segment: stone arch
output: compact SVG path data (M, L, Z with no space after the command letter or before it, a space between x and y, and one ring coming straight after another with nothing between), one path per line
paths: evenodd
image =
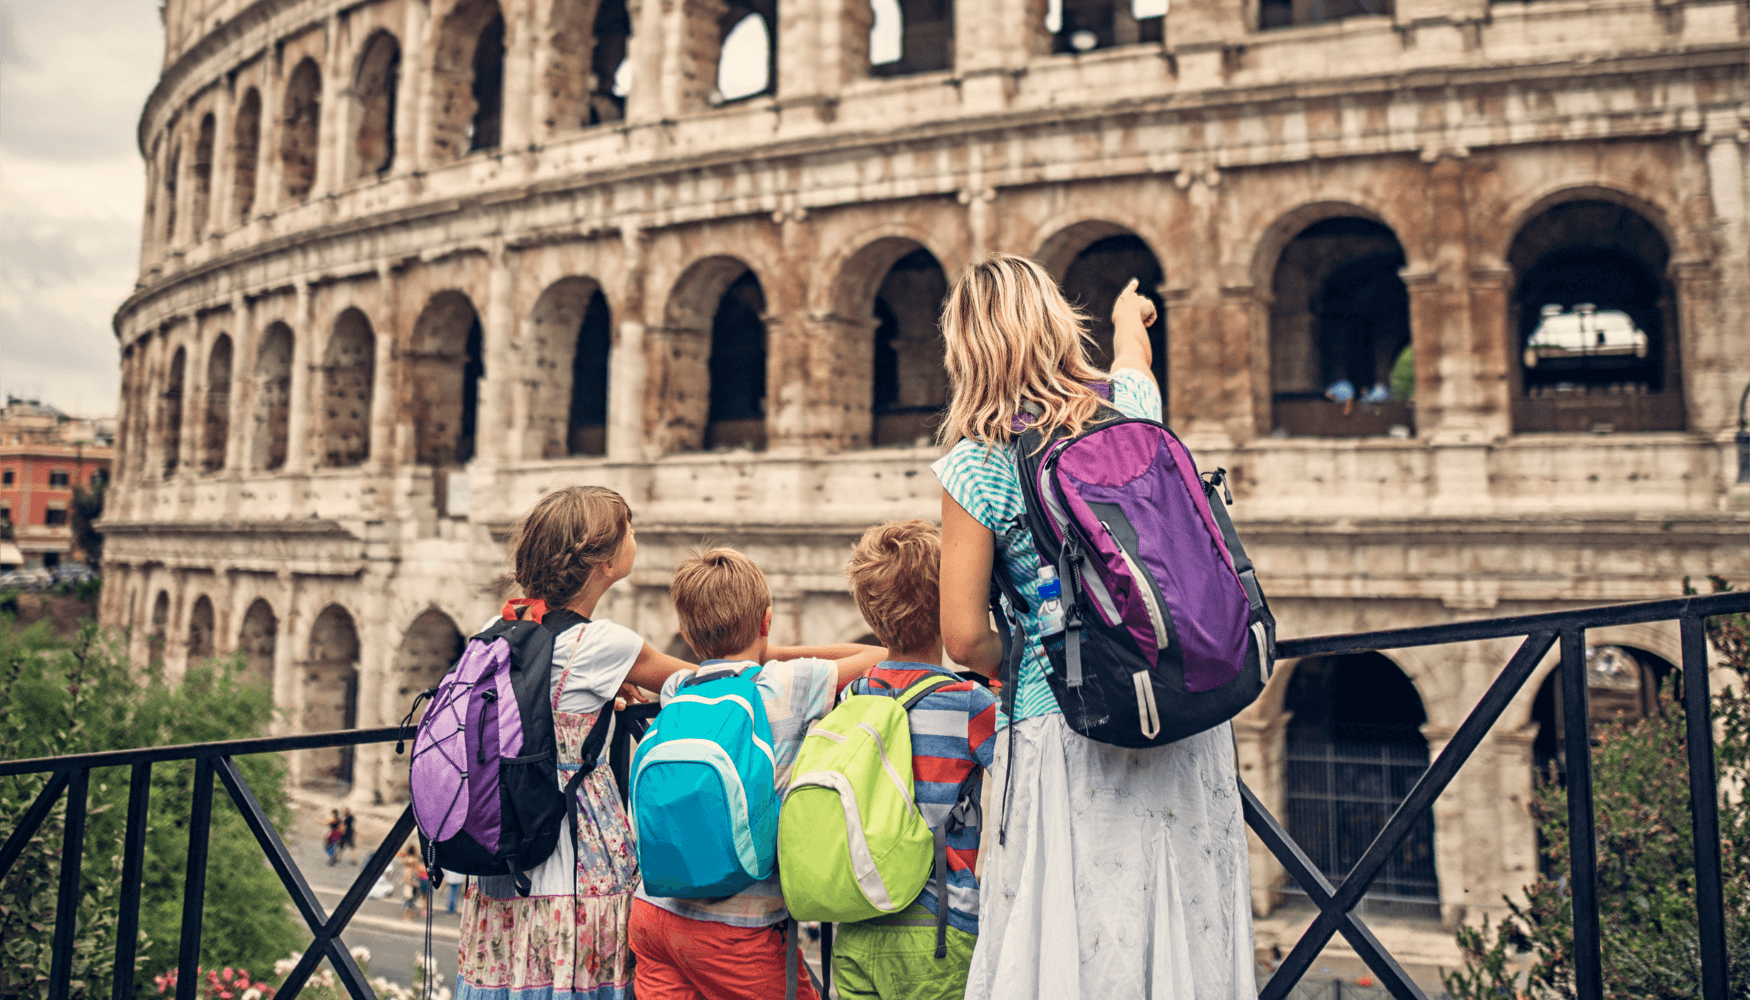
M539 298L531 315L532 339L529 352L534 366L530 428L544 458L605 454L610 354L613 337L611 311L599 283L592 278L575 276L556 281Z
M167 164L164 173L164 203L166 208L164 226L165 242L173 245L176 238L176 230L178 203L178 189L180 178L181 150L180 142L173 142L169 151Z
M267 328L258 347L255 367L253 464L256 471L273 471L283 467L287 459L292 370L294 347L292 330L282 322L275 322Z
M953 69L955 40L954 3L950 0L872 0L869 47L870 74L879 78ZM893 47L887 51L878 51L877 46L884 40Z
M554 5L549 27L550 40L545 79L548 96L546 126L549 131L561 131L623 120L627 95L628 53L632 26L625 0L559 0Z
M294 68L288 78L280 127L280 153L284 198L289 202L301 202L307 199L315 183L320 145L319 140L320 107L322 98L320 69L313 58L305 57Z
M353 96L357 103L357 123L352 149L354 179L362 180L384 175L392 168L396 151L396 119L401 67L401 46L396 36L388 30L380 29L370 35L363 47L354 76Z
M413 330L412 363L406 367L414 403L415 459L418 464L439 467L466 464L475 455L480 381L484 374L484 332L472 301L461 291L447 290L434 294L420 314Z
M205 384L205 411L202 432L201 470L205 473L220 471L225 465L229 425L231 385L233 373L233 343L228 334L220 333L209 350Z
M259 156L262 104L259 89L250 86L239 104L232 130L232 158L233 166L232 209L236 223L246 222L254 205L257 167Z
M1602 425L1617 431L1676 431L1686 426L1681 377L1680 310L1677 288L1668 275L1672 244L1663 217L1646 215L1635 200L1617 192L1606 198L1596 189L1569 190L1540 198L1537 212L1519 225L1504 257L1514 276L1506 326L1513 338L1509 376L1513 391L1513 424L1515 432L1590 431Z
M197 241L207 233L212 192L212 171L214 159L216 126L215 118L212 113L205 114L199 123L191 168L191 174L194 186L192 194L192 234Z
M1594 727L1602 723L1631 723L1650 715L1661 715L1681 693L1681 670L1671 659L1628 641L1606 641L1599 630L1588 630L1585 648L1590 725ZM1524 725L1536 724L1531 750L1534 776L1561 778L1565 773L1565 702L1559 656L1552 656L1540 679L1534 678L1525 688L1536 692L1525 712ZM1618 634L1636 638L1632 631Z
M215 655L215 616L213 603L208 595L202 593L192 605L189 616L187 634L186 662L190 665L210 659Z
M420 693L436 686L460 656L465 643L464 637L450 616L435 608L427 608L410 624L397 650L386 695L392 700L385 714L399 719ZM391 768L390 788L385 790L386 798L392 802L404 801L408 796L408 778L405 768ZM430 703L422 706L413 720L417 723Z
M438 116L431 129L434 158L439 161L450 160L474 151L498 148L501 137L506 22L495 0L462 0L452 7L438 27L433 66L433 105Z
M244 616L237 643L237 649L244 662L243 678L246 682L258 684L272 692L279 622L267 599L257 598L249 606Z
M180 452L187 360L186 348L179 346L174 352L166 374L165 387L161 397L160 438L163 454L163 477L167 479L174 475L180 464Z
M844 261L835 279L835 306L840 315L853 319L851 336L860 336L856 351L846 350L846 370L871 372L870 415L865 419L854 402L846 402L848 424L857 430L856 437L875 445L908 445L932 439L949 395L939 323L940 308L948 289L947 274L936 256L918 240L889 234L871 242Z
M724 12L719 21L719 46L712 63L717 86L713 96L718 104L756 97L777 94L779 85L777 53L779 24L775 0L731 0L723 6ZM767 54L762 72L741 72L743 65L758 65L752 56L762 46Z
M147 637L149 663L162 663L166 646L170 609L170 596L167 590L161 588L153 602Z
M665 309L666 366L660 401L665 410L657 439L662 453L741 446L763 449L765 441L766 351L765 299L762 286L750 266L735 257L720 255L694 262L676 282Z
M324 355L321 372L322 388L321 418L322 422L321 461L326 467L348 467L360 465L369 458L371 450L370 429L374 383L375 337L368 319L358 308L348 308L337 318Z
M1318 217L1283 241L1271 271L1269 306L1273 425L1278 433L1303 436L1348 437L1411 433L1413 426L1414 371L1408 291L1400 273L1407 259L1398 235L1386 224L1365 214L1339 214L1321 205Z
M305 733L319 733L356 728L358 717L358 671L360 646L354 616L339 604L330 604L317 615L311 630L303 674L300 730ZM341 747L302 751L301 783L306 787L342 792L350 790L354 779L354 747Z
M1324 874L1335 882L1347 875L1429 763L1429 747L1420 730L1429 716L1412 680L1392 659L1375 652L1304 658L1296 663L1283 693L1284 710L1292 714L1286 729L1285 772L1286 829ZM1434 849L1434 820L1432 809L1421 818L1370 889L1369 897L1438 905L1439 896Z
M1064 226L1046 238L1035 256L1057 279L1067 299L1087 313L1093 345L1090 358L1097 367L1109 367L1113 348L1112 306L1130 278L1138 279L1138 291L1151 300L1156 308L1156 321L1149 329L1152 369L1162 393L1164 415L1168 390L1167 313L1160 289L1166 278L1158 255L1142 237L1129 228L1108 220L1090 219Z

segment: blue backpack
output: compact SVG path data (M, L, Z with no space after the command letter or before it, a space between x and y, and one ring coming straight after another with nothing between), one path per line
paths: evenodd
M754 682L761 666L710 663L686 680L657 716L633 759L629 798L639 867L648 895L675 898L715 898L733 895L771 876L775 868L780 798L777 793L775 758L764 703Z

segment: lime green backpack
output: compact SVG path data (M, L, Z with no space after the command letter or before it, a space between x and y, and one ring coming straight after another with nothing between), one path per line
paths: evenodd
M934 836L914 801L912 750L908 710L929 692L956 680L938 675L920 681L904 691L852 695L810 730L796 759L791 784L779 813L778 864L785 903L794 920L850 923L896 913L913 903L930 879L933 861L945 853L946 839ZM938 866L946 873L945 855Z

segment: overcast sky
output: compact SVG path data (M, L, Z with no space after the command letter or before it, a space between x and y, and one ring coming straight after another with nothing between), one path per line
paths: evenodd
M137 279L144 168L135 141L135 125L161 64L163 35L154 0L0 0L0 392L35 397L77 415L114 415L118 390L118 349L110 319Z

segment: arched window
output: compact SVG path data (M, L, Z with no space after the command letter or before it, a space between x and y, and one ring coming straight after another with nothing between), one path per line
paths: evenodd
M440 610L428 609L417 617L409 627L396 653L391 675L392 679L394 715L399 718L421 692L436 687L462 653L465 641L454 621ZM390 788L385 790L385 797L392 802L406 801L408 795L408 779L407 768L392 769ZM428 702L413 719L416 724L429 707Z
M396 120L401 54L399 42L394 35L386 31L377 31L366 44L358 65L354 88L358 103L358 121L354 144L354 179L367 179L387 173L394 162Z
M173 355L167 374L165 387L161 400L162 414L160 422L163 454L163 477L167 479L174 475L180 463L180 451L187 355L184 348L178 347Z
M238 651L244 658L244 677L247 681L260 684L271 691L273 685L274 663L277 641L278 619L266 599L256 599L247 609L239 635Z
M428 466L447 467L468 463L475 455L479 382L483 374L483 331L475 309L465 294L447 290L434 295L416 321L413 337L414 359L408 373L412 381L417 463Z
M1096 367L1107 368L1112 358L1114 329L1110 316L1118 295L1132 278L1138 279L1138 292L1153 301L1156 308L1156 320L1149 330L1152 354L1152 368L1163 397L1163 413L1168 386L1167 374L1166 309L1158 290L1164 278L1161 264L1146 242L1134 234L1121 233L1098 238L1079 251L1064 272L1061 285L1068 300L1080 306L1089 315L1091 332L1095 345L1092 360Z
M434 159L443 161L474 151L498 147L501 137L505 21L495 0L462 0L447 14L438 30L433 60L432 106L438 110L432 133Z
M324 355L322 370L322 463L329 467L347 467L362 464L370 455L370 423L374 382L375 339L370 323L360 310L353 308L345 311L338 318Z
M765 297L757 277L749 269L733 281L722 296L712 322L709 362L710 402L705 445L707 449L744 448L763 450L765 446L767 328L764 319Z
M725 19L731 26L723 36L717 70L717 102L727 102L776 92L776 33L772 28L771 13L742 2L729 4L730 13Z
M306 199L315 183L319 148L319 129L321 94L321 79L319 70L314 60L307 57L298 63L289 77L285 97L281 131L280 151L285 197L289 202L300 202Z
M180 175L180 143L172 145L164 175L165 239L167 244L174 244L176 237L178 190Z
M610 353L612 328L608 304L597 283L585 277L566 277L545 291L533 311L534 344L531 352L536 369L536 383L532 403L532 423L543 458L605 454Z
M1302 230L1283 250L1274 269L1270 320L1273 417L1277 435L1348 437L1379 435L1410 436L1414 428L1411 400L1415 387L1408 294L1399 272L1405 262L1404 250L1391 229L1373 220L1352 216L1329 217Z
M547 67L547 91L550 96L546 124L549 130L570 129L623 120L630 78L629 47L632 25L624 0L562 0L554 5L551 52L553 56Z
M875 446L924 444L932 439L948 396L943 343L937 318L949 285L945 274L934 255L919 246L892 264L876 291L873 308L876 324L873 362L872 442Z
M359 640L352 614L338 605L329 605L318 615L310 635L308 656L303 674L301 732L320 733L356 728L358 720L358 686ZM353 746L303 751L301 785L345 795L355 780Z
M1629 725L1650 716L1661 715L1681 693L1681 676L1674 664L1645 649L1618 644L1589 646L1583 648L1587 671L1589 721L1594 724L1615 722ZM1535 697L1531 716L1538 726L1532 749L1533 764L1538 778L1565 782L1564 701L1561 688L1561 666L1549 672Z
M148 661L153 664L162 662L166 644L170 605L170 599L167 591L160 590L153 604L148 635Z
M233 210L236 222L241 223L248 220L254 202L260 141L261 97L258 89L251 87L246 92L239 106L233 128Z
M285 324L276 322L267 328L258 349L255 367L254 405L253 466L258 471L270 471L282 468L287 458L293 348L293 334Z
M1343 881L1429 764L1428 746L1420 731L1427 715L1413 684L1394 663L1377 652L1306 659L1295 665L1283 706L1293 714L1287 729L1285 776L1288 832L1332 883ZM1437 918L1438 887L1433 848L1434 828L1432 810L1423 814L1368 891L1366 899L1375 904L1407 904Z
M869 40L869 55L872 75L880 77L896 76L951 69L954 61L954 0L874 0L871 4L874 17Z
M1052 39L1052 50L1057 53L1078 54L1117 46L1141 43L1159 43L1163 40L1164 18L1167 4L1161 0L1050 0L1046 16L1046 29Z
M229 428L230 396L233 362L233 347L231 338L226 334L219 334L210 350L207 368L201 466L202 472L211 473L224 469Z
M187 662L191 667L202 661L209 660L215 655L214 638L215 626L213 605L211 599L204 594L197 598L190 612L187 641Z
M207 233L212 187L212 173L216 126L214 116L210 113L204 116L199 125L191 172L194 185L192 211L192 232L197 241Z
M1517 331L1516 363L1509 368L1518 384L1513 406L1514 429L1519 432L1571 431L1678 431L1686 426L1681 380L1677 302L1666 272L1670 253L1663 235L1642 214L1613 202L1589 199L1563 202L1536 216L1519 231L1507 255L1516 279L1507 328Z

